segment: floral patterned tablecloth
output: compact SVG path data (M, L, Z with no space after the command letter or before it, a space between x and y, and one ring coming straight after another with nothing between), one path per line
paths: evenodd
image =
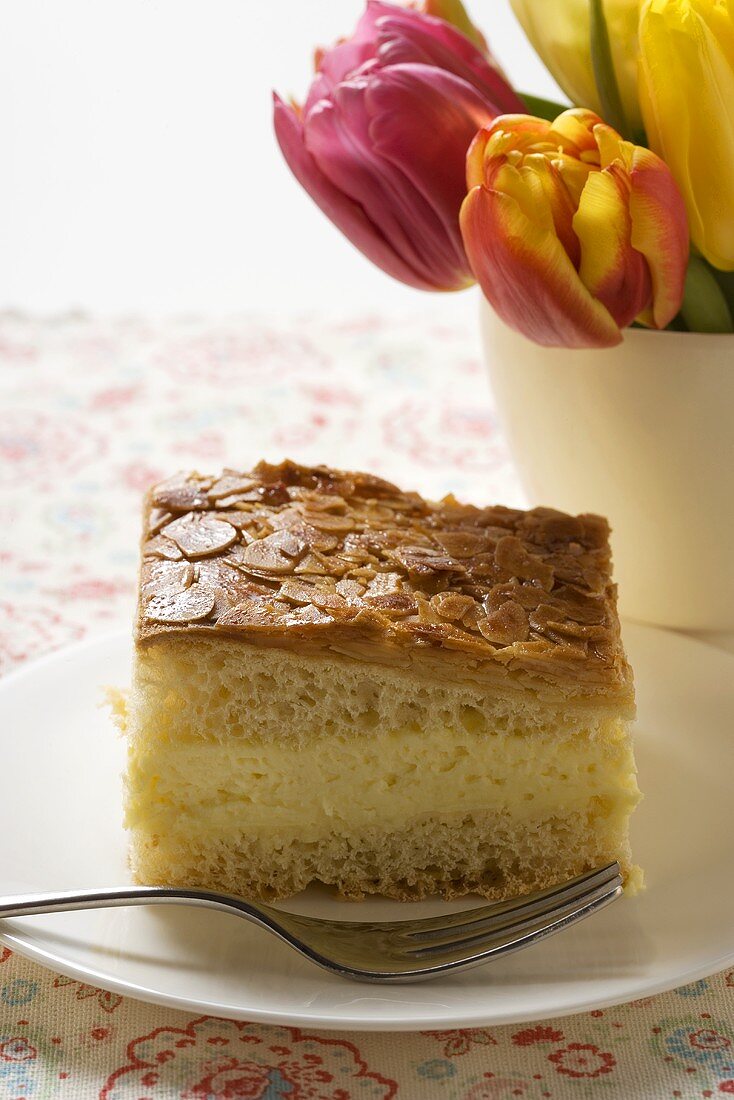
M248 465L261 456L368 468L434 496L450 490L476 501L523 502L495 421L473 332L446 327L429 314L389 321L368 316L337 322L311 316L288 320L251 316L220 322L121 320L100 322L72 316L42 322L6 314L0 320L0 664L3 672L54 648L129 621L132 607L140 494L149 483L181 467L214 471L225 465ZM47 971L6 950L0 950L0 1100L67 1098L229 1100L496 1100L513 1097L699 1098L734 1094L734 971L628 1005L535 1024L403 1035L316 1033L202 1017L135 1002Z

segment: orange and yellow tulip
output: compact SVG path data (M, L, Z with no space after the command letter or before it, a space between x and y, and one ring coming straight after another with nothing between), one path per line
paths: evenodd
M624 140L589 109L570 109L551 122L525 115L503 115L478 132L467 154L467 194L459 218L468 261L487 299L506 323L542 345L574 347L612 346L621 340L621 329L635 320L663 329L678 312L682 299L689 246L686 216L682 198L667 166L653 152Z
M734 270L734 0L648 0L642 7L639 27L641 104L650 146L667 162L685 198L693 244L714 267L729 271Z

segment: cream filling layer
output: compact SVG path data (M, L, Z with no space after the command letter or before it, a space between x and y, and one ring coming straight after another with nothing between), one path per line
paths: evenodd
M530 825L583 810L610 827L622 826L639 799L632 749L625 722L607 717L594 730L578 731L565 738L556 734L476 734L464 729L427 733L404 729L367 738L312 737L298 745L244 738L213 742L204 740L179 744L157 741L143 732L130 747L127 787L127 826L152 833L180 833L192 828L198 836L244 833L255 839L296 837L305 842L319 841L335 833L348 836L377 825L389 831L423 818L460 819L476 814L494 813Z

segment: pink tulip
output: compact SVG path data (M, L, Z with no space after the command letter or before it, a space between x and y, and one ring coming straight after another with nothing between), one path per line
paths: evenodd
M502 116L478 133L467 155L468 192L460 216L467 257L486 297L508 325L542 345L572 347L612 346L622 340L620 329L635 321L663 329L678 312L682 300L689 249L688 227L683 199L666 164L649 150L626 141L591 111L573 108L559 115L553 123L529 116Z
M473 281L462 243L458 217L465 190L465 153L478 128L489 123L498 113L524 109L498 68L462 33L447 22L414 9L374 0L370 0L352 36L317 55L315 76L303 107L285 103L275 95L274 121L277 140L294 175L328 217L373 263L406 284L423 289L459 290Z

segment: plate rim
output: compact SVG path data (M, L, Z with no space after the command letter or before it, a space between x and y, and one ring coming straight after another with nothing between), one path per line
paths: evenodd
M392 1032L411 1032L531 1023L548 1019L561 1019L598 1009L603 1009L631 1003L642 997L655 996L706 978L734 964L734 949L713 964L707 963L675 978L645 985L633 995L592 998L557 1013L520 1011L497 1013L487 1016L480 1013L460 1015L454 1013L425 1020L384 1015L378 1019L310 1014L306 1009L296 1014L253 1007L239 1011L219 1002L205 1002L151 989L144 986L110 977L92 968L76 964L23 940L17 943L13 934L1 930L5 921L0 920L0 941L14 951L54 972L88 984L91 977L100 988L141 1002L191 1013L270 1025L320 1028L327 1031ZM385 990L410 988L411 982L399 985L383 986Z
M245 1009L215 1001L205 1001L151 988L131 980L119 978L61 955L5 927L13 918L0 919L0 941L14 952L54 972L87 984L91 981L98 987L135 1000L175 1010L271 1025L319 1028L329 1031L378 1032L408 1032L482 1026L498 1026L573 1016L599 1008L603 1009L632 1002L642 997L656 996L710 976L734 964L734 936L730 951L672 977L644 982L630 995L629 987L622 995L589 997L559 1010L509 1010L485 1014L481 1011L449 1011L426 1019L383 1011L379 1018L361 1016L349 1017L342 1010L338 1016L326 1010L314 1012L305 1007L296 1013L252 1006ZM69 645L58 647L0 676L0 692L7 686L32 677L39 669L88 649L132 639L130 629L120 627L92 634ZM621 623L647 631L677 638L702 651L713 651L734 662L734 654L698 637L625 618ZM373 984L369 988L382 988L388 997L390 989L407 990L411 983L380 987Z

